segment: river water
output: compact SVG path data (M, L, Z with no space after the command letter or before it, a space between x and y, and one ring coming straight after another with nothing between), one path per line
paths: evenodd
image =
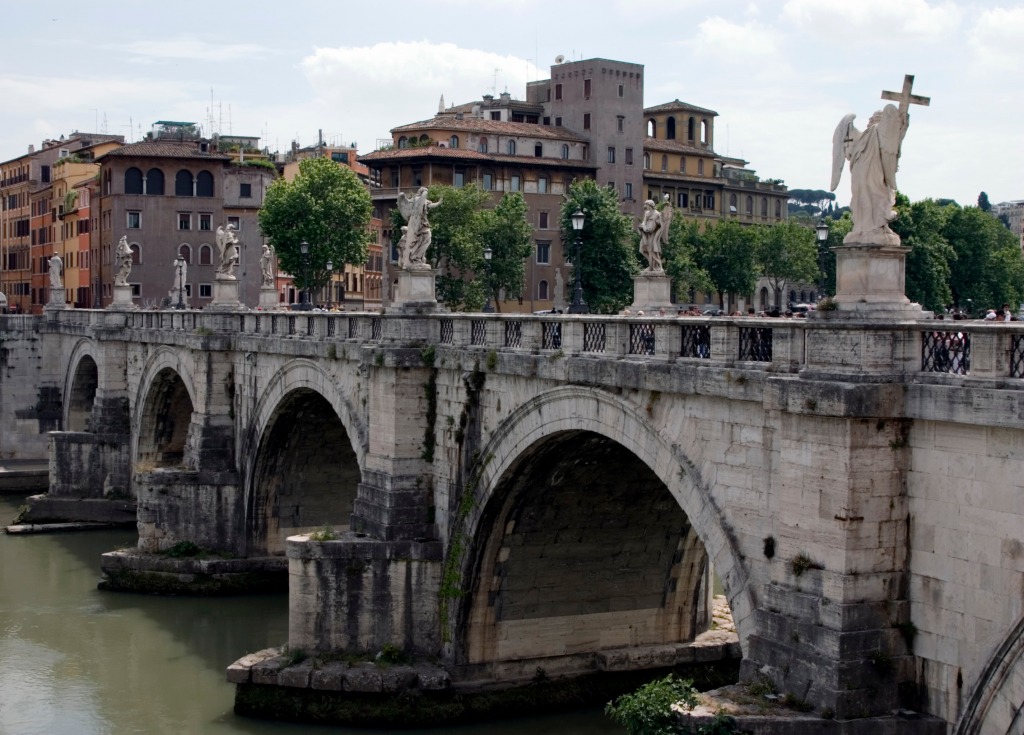
M283 735L332 732L342 735L367 735L381 731L263 722L233 715L234 686L225 682L225 667L244 654L287 641L287 599L281 596L206 599L147 596L98 591L99 557L103 552L136 544L134 530L101 531L23 536L0 535L0 735L236 734ZM419 732L470 735L583 735L623 733L597 710ZM0 495L0 527L15 517L22 498Z

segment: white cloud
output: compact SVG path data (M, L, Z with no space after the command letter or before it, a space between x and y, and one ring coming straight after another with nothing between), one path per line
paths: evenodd
M925 0L857 0L853 2L838 2L834 0L787 0L782 12L782 17L801 28L842 44L867 44L903 42L910 40L937 40L955 31L960 23L962 12L952 2L930 3Z
M997 8L982 12L969 33L968 42L981 66L987 69L1017 69L1024 61L1024 47L1021 42L1024 37L1024 8Z
M775 31L763 25L752 23L738 24L718 16L714 16L706 19L699 24L697 36L687 43L693 47L695 53L702 55L713 55L718 61L732 59L738 62L746 62L751 57L778 57L778 40Z
M272 50L256 44L208 42L192 38L179 37L175 39L138 41L107 48L134 55L139 61L152 62L169 59L178 59L217 62L229 61L269 54Z

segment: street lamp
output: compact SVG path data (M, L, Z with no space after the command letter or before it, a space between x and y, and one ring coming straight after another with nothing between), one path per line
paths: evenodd
M333 266L332 260L328 260L325 265L328 275L327 295L328 307L334 300Z
M304 283L304 287L300 295L300 302L293 307L297 310L306 311L313 309L310 299L311 294L309 289L310 271L310 267L309 244L304 239L300 244L300 251L302 263Z
M589 313L589 309L583 299L581 276L581 235L585 219L584 213L578 209L571 217L572 227L575 233L575 253L573 261L574 283L574 292L572 302L568 309L569 314L584 314Z
M183 300L183 284L185 260L180 254L175 258L174 263L178 279L178 300L175 308L182 311L185 307Z
M819 284L819 297L825 297L825 285L826 281L825 268L825 244L828 240L829 236L829 227L824 218L821 218L815 228L818 244Z
M487 272L487 276L485 284L486 301L482 311L484 313L495 313L495 310L491 303L492 277L492 268L491 263L493 255L492 249L489 246L484 249L483 254L485 261Z

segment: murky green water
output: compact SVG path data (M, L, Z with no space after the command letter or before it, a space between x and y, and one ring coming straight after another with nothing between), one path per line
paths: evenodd
M66 534L0 537L0 735L58 735L220 733L334 733L357 735L374 731L262 722L236 717L232 711L234 688L225 681L224 668L245 653L284 643L287 638L287 600L282 596L215 599L154 597L97 591L100 553L136 543L132 531L96 531ZM597 711L419 732L450 732L465 735L582 735L622 732ZM0 496L0 526L15 517L21 498Z

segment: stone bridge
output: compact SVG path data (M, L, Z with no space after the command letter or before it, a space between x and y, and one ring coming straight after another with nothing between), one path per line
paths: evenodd
M725 587L742 646L744 679L767 677L782 691L844 719L910 706L944 718L959 733L1022 732L1024 621L1024 332L1013 324L857 321L839 316L805 320L373 314L56 311L37 319L0 322L0 417L5 425L50 432L51 488L44 501L135 502L141 551L162 551L184 541L240 559L288 559L291 647L315 651L377 650L388 644L441 662L458 681L509 681L530 677L539 665L556 674L675 662L679 646L707 627L711 569Z

